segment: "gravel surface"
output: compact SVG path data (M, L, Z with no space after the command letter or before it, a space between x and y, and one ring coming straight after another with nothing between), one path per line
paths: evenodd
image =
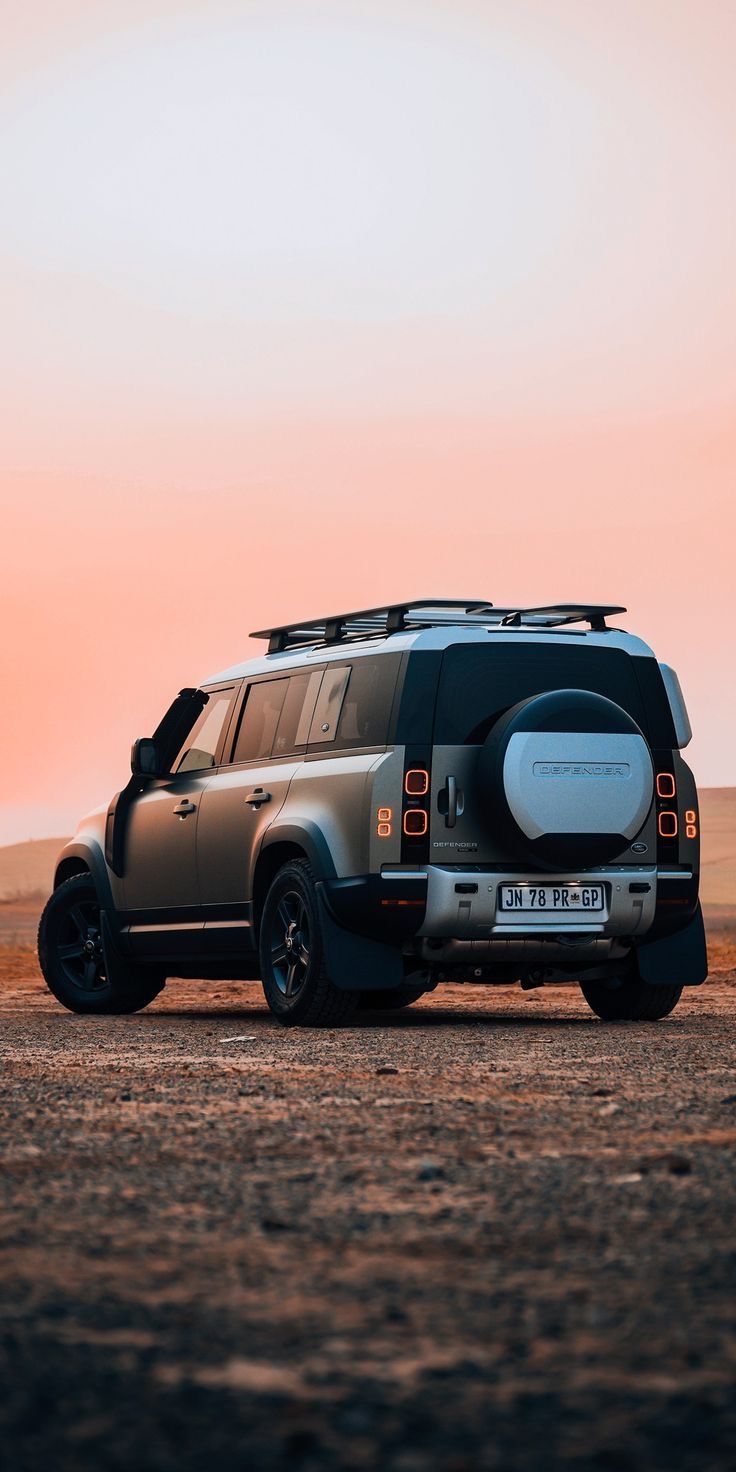
M0 950L1 1106L0 1175L0 1448L19 1472L241 1469L328 1472L351 1468L399 1472L552 1472L558 1468L700 1472L736 1466L736 1249L735 1208L736 1064L733 1048L736 949L716 945L713 977L662 1024L601 1024L572 987L533 992L447 987L403 1014L372 1014L344 1032L291 1032L271 1021L256 985L173 982L147 1012L120 1019L82 1019L66 1013L45 993L30 951Z

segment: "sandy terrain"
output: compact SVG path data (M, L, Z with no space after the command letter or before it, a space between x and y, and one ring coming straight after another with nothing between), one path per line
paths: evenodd
M149 1011L126 1019L79 1019L63 1012L43 990L31 952L0 949L1 1098L0 1255L0 1442L9 1464L30 1472L233 1469L328 1472L351 1467L399 1472L580 1469L715 1472L736 1464L736 1238L736 1061L733 1050L736 947L715 944L712 979L661 1025L604 1025L595 1020L573 988L536 992L447 987L405 1014L375 1015L343 1033L286 1032L270 1020L254 984L172 983Z

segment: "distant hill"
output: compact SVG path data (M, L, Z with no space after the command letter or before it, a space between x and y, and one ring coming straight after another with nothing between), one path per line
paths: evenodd
M701 789L700 797L702 840L702 896L705 907L710 916L726 920L730 914L736 924L736 787L728 788ZM0 901L17 900L48 894L52 883L55 859L66 840L62 838L50 838L0 847Z
M40 896L47 897L52 885L55 861L67 838L50 838L31 841L0 847L0 901L17 900Z
M702 842L701 892L706 916L710 922L736 926L736 788L702 789L700 796L700 807Z

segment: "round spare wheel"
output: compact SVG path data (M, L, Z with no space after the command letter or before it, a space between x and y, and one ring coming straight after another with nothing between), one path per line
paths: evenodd
M479 757L479 778L490 825L520 856L557 869L606 863L628 847L642 827L652 803L654 778L652 758L646 739L635 721L617 704L593 692L571 689L551 692L526 699L507 711L490 731Z

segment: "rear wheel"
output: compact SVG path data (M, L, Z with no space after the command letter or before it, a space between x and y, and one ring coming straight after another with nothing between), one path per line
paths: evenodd
M617 988L609 987L599 982L581 982L581 989L588 1004L596 1015L604 1021L626 1020L647 1021L661 1020L672 1012L680 999L683 987L674 985L670 987L650 986L635 978L626 978Z
M101 908L92 876L86 873L66 879L52 894L41 916L38 937L39 961L44 978L53 995L71 1011L88 1014L120 1014L134 1012L146 1006L163 989L165 978L158 969L127 965L103 944Z
M345 1024L354 1013L358 998L357 991L337 989L329 979L325 962L319 914L313 876L307 860L297 859L289 862L278 872L267 894L260 923L259 945L262 983L267 1003L273 1014L284 1024L311 1027L335 1027Z

